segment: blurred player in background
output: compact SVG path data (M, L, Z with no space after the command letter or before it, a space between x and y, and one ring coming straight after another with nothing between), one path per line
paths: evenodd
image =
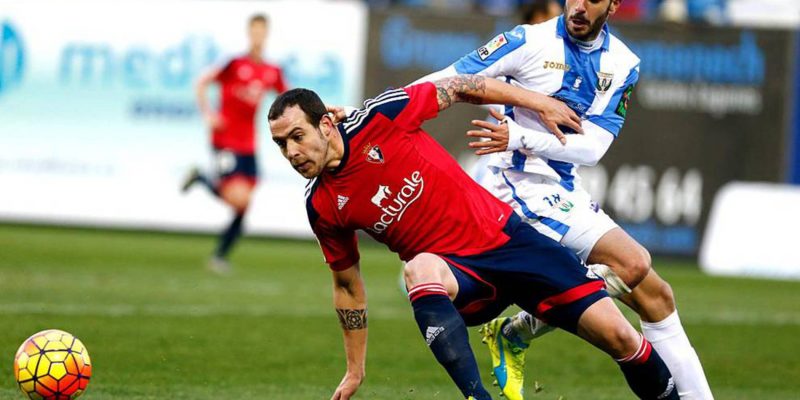
M498 125L476 120L472 122L485 131L470 131L468 135L488 140L469 144L480 154L492 154L490 164L495 180L486 186L493 194L510 205L536 229L576 252L588 264L597 264L593 271L606 279L610 293L619 298L639 314L644 335L660 353L675 377L675 384L683 399L713 399L699 359L680 323L671 287L652 270L650 254L603 212L580 185L577 166L595 165L606 152L622 128L633 88L639 78L639 58L608 30L607 20L619 7L621 0L567 0L564 15L536 25L523 25L497 36L484 46L462 58L449 67L421 79L431 81L458 74L475 74L503 79L513 84L547 94L564 102L582 118L580 134L564 135L575 131L545 123L528 110L506 107L506 116L494 114L503 121ZM547 325L527 312L522 312L513 318L499 318L484 327L485 340L492 353L494 371L504 395L513 400L522 399L524 358L525 350L533 338L548 331Z
M265 62L263 55L268 29L268 19L260 14L250 18L248 26L249 50L247 54L231 59L223 68L210 70L200 78L197 84L197 100L200 111L210 129L214 159L214 175L202 174L198 168L192 169L182 187L184 192L196 183L200 183L232 208L234 215L232 220L221 234L217 246L209 263L209 269L219 273L229 273L231 269L227 257L233 245L241 235L245 215L250 203L253 191L258 179L256 153L255 118L258 107L265 94L271 90L282 94L287 88L279 67ZM210 106L207 95L209 86L215 83L220 86L221 103L218 111Z
M546 96L511 86L500 81L472 75L461 75L388 91L364 102L363 109L333 114L342 120L338 125L315 92L305 89L294 89L276 98L268 114L272 138L295 170L310 181L306 201L309 221L333 274L334 302L344 334L347 371L331 400L350 400L364 380L367 345L367 297L360 270L356 230L362 230L406 260L405 279L415 319L425 342L466 399L492 399L482 383L465 326L487 322L513 303L592 343L616 359L632 391L641 399L678 399L669 370L649 343L630 325L605 292L603 280L592 274L574 253L525 224L509 205L501 202L471 179L441 145L420 128L422 124L456 102L513 104L543 113L544 108L557 111L563 124L578 124L568 107Z
M544 22L562 14L562 6L557 0L534 0L524 4L521 8L521 18L523 24L536 24Z

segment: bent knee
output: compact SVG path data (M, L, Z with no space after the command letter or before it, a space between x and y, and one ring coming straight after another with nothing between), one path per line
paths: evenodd
M633 299L637 310L642 320L649 322L657 322L662 320L674 312L676 306L673 291L670 285L660 277L653 271L646 280L641 283L633 293Z
M641 343L641 336L633 327L626 324L621 324L609 330L608 329L605 339L606 343L605 345L607 353L616 359L621 359L629 356L635 353L638 349Z
M430 253L420 253L414 257L405 264L403 272L406 285L410 288L423 283L439 283L444 284L449 283L446 275L450 274L448 265L439 257Z
M407 262L404 267L404 276L406 283L410 286L421 283L436 281L434 278L439 275L436 271L442 263L442 260L436 255L429 253L420 253Z
M651 265L652 261L649 252L641 246L638 251L634 252L625 259L623 263L623 269L625 272L625 281L628 286L632 288L639 284L649 273L651 269Z
M248 209L251 198L251 188L248 186L236 184L228 185L222 188L221 194L224 201L238 213L244 213Z
M657 286L652 293L651 297L658 303L660 308L666 312L670 312L675 310L675 304L674 293L671 287L667 282L660 278Z

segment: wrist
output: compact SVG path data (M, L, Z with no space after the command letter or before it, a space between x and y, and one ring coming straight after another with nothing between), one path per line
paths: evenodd
M365 374L365 368L362 366L358 367L348 367L347 371L347 375L351 377L352 378L356 379L360 382L364 380Z
M527 102L530 104L527 104L523 107L538 113L543 113L547 108L547 102L550 97L538 92L529 91L528 96L526 96Z
M508 138L507 151L513 151L521 149L525 147L524 138L524 134L523 129L510 118L506 118L503 123L507 124L508 132Z

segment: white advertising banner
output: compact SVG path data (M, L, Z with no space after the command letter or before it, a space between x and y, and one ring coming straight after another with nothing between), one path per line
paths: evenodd
M263 13L270 18L270 30L265 57L282 67L289 86L313 88L328 104L358 104L361 100L366 44L367 11L362 2L284 1L85 1L0 0L0 219L176 230L219 230L230 217L229 210L199 186L183 196L179 190L180 181L192 164L210 168L210 135L197 111L193 89L198 76L206 69L247 51L246 23L252 14ZM263 101L257 124L259 165L262 176L247 219L247 232L297 236L310 235L304 204L304 179L291 169L270 139L265 116L274 94Z
M797 231L800 224L800 187L781 184L763 183L746 183L736 182L724 186L718 193L713 205L700 253L700 264L702 269L710 274L721 275L748 276L800 279L800 259L796 252L799 241Z

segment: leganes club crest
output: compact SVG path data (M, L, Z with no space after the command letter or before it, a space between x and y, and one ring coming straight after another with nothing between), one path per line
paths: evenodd
M597 84L596 90L598 94L602 94L606 93L609 89L612 83L613 79L613 74L601 72L597 72L598 83Z

